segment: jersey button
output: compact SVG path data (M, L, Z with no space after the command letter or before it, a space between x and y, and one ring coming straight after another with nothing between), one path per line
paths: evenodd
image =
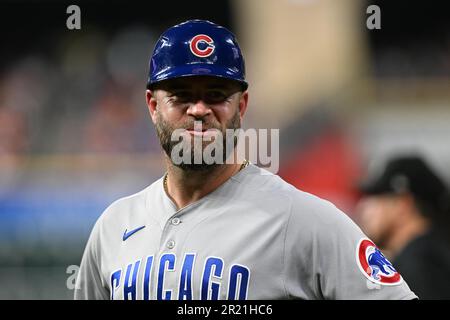
M167 247L169 249L173 249L175 246L175 241L171 240L169 242L168 240Z
M171 221L172 225L176 225L175 226L180 224L181 222L182 221L178 218L173 218Z

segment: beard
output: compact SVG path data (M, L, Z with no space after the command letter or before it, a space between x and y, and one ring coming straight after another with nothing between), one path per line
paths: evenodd
M237 145L238 137L232 134L233 139L227 139L226 131L232 129L234 134L241 127L239 110L237 110L234 116L223 127L216 121L206 124L203 120L189 120L183 123L179 126L175 127L165 120L159 110L157 110L157 121L155 127L161 146L167 155L171 160L172 164L186 171L204 171L213 169L215 167L225 163L231 153ZM194 123L201 121L201 125L209 130L211 129L221 134L208 141L202 140L203 136L195 138L188 133L189 139L180 143L186 144L180 152L182 158L187 147L190 154L190 161L174 162L171 156L173 150L179 143L179 139L172 139L175 130L180 129L188 129L194 127ZM219 148L212 149L211 156L215 158L219 157L222 161L210 163L205 161L203 157L203 152L208 145L215 143ZM194 139L201 139L201 151L194 147ZM221 150L223 154L217 155L215 154L216 150ZM199 156L197 153L202 152L200 156L201 162L196 161Z

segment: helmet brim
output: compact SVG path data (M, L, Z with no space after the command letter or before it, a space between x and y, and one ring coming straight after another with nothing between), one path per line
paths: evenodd
M153 79L149 79L147 85L147 89L152 89L154 85L162 81L171 79L198 76L207 76L226 79L235 82L239 83L243 91L247 90L248 84L245 80L236 78L236 76L238 73L232 69L210 64L194 64L192 65L184 66L180 66L175 68L171 68L162 72L158 73Z

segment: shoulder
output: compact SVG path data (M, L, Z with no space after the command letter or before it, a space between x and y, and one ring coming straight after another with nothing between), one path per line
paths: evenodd
M138 192L128 196L123 197L118 199L112 203L106 208L98 219L97 224L103 225L106 224L118 224L120 221L133 219L133 217L146 212L150 195L157 192L161 182L161 179L159 179L150 185Z
M290 223L299 224L308 224L310 229L316 225L321 227L328 226L333 227L337 223L350 224L353 228L353 222L348 216L329 201L299 189L285 181L279 176L257 166L252 165L247 168L249 170L247 174L234 178L239 182L245 184L245 188L250 188L255 191L259 200L265 203L274 201L279 205L284 208L285 213L290 215Z

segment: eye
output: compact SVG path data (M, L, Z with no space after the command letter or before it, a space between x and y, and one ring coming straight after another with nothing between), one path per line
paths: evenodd
M211 103L216 103L225 101L228 97L229 96L225 91L219 90L211 90L206 92L205 97L206 102Z
M192 94L190 91L186 90L176 90L171 93L170 96L176 102L183 103L190 102L192 99Z

